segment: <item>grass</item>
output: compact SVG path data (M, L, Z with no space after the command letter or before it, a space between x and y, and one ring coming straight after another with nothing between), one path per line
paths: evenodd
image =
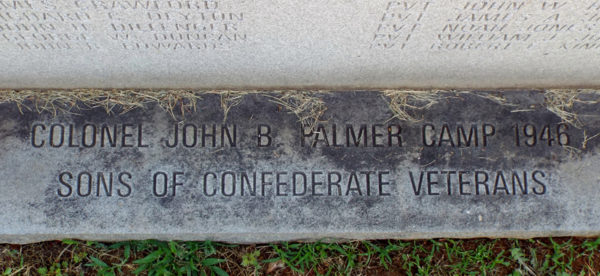
M359 241L336 243L288 243L253 245L233 245L206 241L200 242L157 241L153 240L107 243L66 240L23 245L0 245L0 275L226 275L453 275L600 275L600 238L542 238L526 240L502 239L483 239L461 240L447 239L404 241L397 240Z
M75 89L73 90L0 90L0 104L8 103L15 104L21 112L30 111L41 113L48 112L55 116L62 113L76 113L83 109L103 108L109 114L122 114L138 108L144 109L148 104L156 104L174 118L181 117L197 111L197 103L202 100L203 96L214 94L220 96L220 104L225 122L231 109L240 104L245 96L251 94L264 94L268 100L278 105L282 109L297 116L298 120L307 128L312 130L327 109L323 101L319 96L328 92L322 91L263 91L249 90L241 91L219 90L210 91L188 90L137 90Z
M219 90L211 91L189 90L137 90L75 89L73 90L0 90L0 104L7 103L16 104L21 111L49 112L55 115L62 113L76 113L83 108L103 108L108 113L125 113L137 108L143 108L149 104L156 104L175 118L182 117L190 113L196 112L197 103L205 96L211 94L220 95L220 103L225 122L230 111L242 102L244 96L251 94L261 94L284 110L297 116L299 122L308 129L313 129L322 119L327 107L321 96L330 92L324 91L298 91L294 90L280 91L269 91L247 90L241 91ZM395 118L401 121L414 122L420 121L423 113L435 104L444 104L449 97L455 97L459 95L473 92L469 91L441 90L385 90L379 91L393 115L390 119ZM576 106L600 104L600 91L588 89L550 89L543 91L545 97L543 104L549 111L555 114L565 122L578 128L583 126L578 114L574 111ZM508 107L515 106L504 98L501 93L482 93L478 92L474 94Z
M12 103L16 104L21 112L25 110L40 112L49 112L55 115L59 113L75 113L82 108L103 108L108 113L113 113L114 110L119 110L119 113L124 113L137 108L141 108L150 103L156 103L164 110L168 112L174 117L176 112L183 115L187 112L193 112L196 108L196 102L201 99L200 95L194 91L178 90L162 90L158 91L146 90L111 90L89 89L76 89L74 90L0 90L0 103Z
M412 90L386 90L382 92L382 96L386 99L389 108L393 113L394 117L402 121L414 122L422 120L417 116L434 105L439 103L443 98L440 94L441 91L437 90L430 91Z
M600 95L600 90L580 89L575 90L569 89L550 89L545 91L545 104L548 110L555 114L567 123L578 128L584 127L578 115L574 110L575 105L594 104L598 104Z
M318 95L327 92L319 91L278 91L274 94L268 95L271 102L275 103L282 108L295 115L304 127L312 131L321 120L321 116L326 112L327 108L323 100Z

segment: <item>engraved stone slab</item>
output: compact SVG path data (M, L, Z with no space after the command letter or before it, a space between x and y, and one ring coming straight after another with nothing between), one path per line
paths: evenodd
M600 3L596 0L545 1L537 0L496 1L450 0L372 0L368 1L348 0L313 1L226 0L0 0L0 88L243 88L392 88L404 87L423 88L478 88L600 86L600 35Z
M198 111L177 120L155 106L121 115L107 115L104 110L84 110L76 114L20 113L14 105L0 106L0 203L0 242L22 243L52 239L75 238L96 240L148 239L214 240L236 242L259 242L332 238L360 239L458 237L520 237L600 234L599 172L600 156L598 149L600 128L597 104L576 104L580 120L577 127L564 123L544 106L544 93L536 92L503 92L507 100L499 103L495 92L441 93L439 103L418 116L423 120L410 123L393 119L384 98L377 92L343 92L318 95L329 108L313 131L302 127L295 117L263 95L249 94L230 111L224 123L218 95L208 95L198 103Z

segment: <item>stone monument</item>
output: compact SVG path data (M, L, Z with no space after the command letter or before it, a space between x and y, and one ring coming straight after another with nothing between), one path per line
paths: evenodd
M210 240L253 243L287 240L470 237L520 237L600 234L598 152L600 92L581 89L600 85L600 0L561 1L341 0L321 1L203 0L0 0L0 131L0 203L0 242L22 243L67 238L95 240L152 239Z

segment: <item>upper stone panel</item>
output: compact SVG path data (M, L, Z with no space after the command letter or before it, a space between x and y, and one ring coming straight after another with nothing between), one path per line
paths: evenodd
M394 88L403 87L426 88L486 88L595 86L600 85L600 74L597 69L600 64L600 0L548 1L531 0L511 1L418 0L406 1L372 0L285 1L251 0L0 0L0 88L74 88L78 87L195 88Z

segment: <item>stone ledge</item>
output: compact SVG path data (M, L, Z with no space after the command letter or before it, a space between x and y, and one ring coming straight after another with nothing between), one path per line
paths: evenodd
M376 92L346 92L317 94L327 108L311 130L279 104L257 94L247 95L224 116L220 95L206 95L196 105L198 112L175 118L155 103L123 114L107 114L103 107L80 109L76 114L27 111L7 103L0 105L0 162L4 164L0 174L0 197L5 211L0 214L0 242L22 243L61 238L82 238L92 240L148 239L204 239L246 243L288 240L458 237L525 237L568 235L596 235L600 233L597 165L600 160L597 149L599 129L598 102L575 101L569 110L578 115L578 126L567 123L547 107L547 94L540 90L502 94L506 101L476 93L442 93L444 100L420 111L414 121L401 121L389 107L390 102Z

